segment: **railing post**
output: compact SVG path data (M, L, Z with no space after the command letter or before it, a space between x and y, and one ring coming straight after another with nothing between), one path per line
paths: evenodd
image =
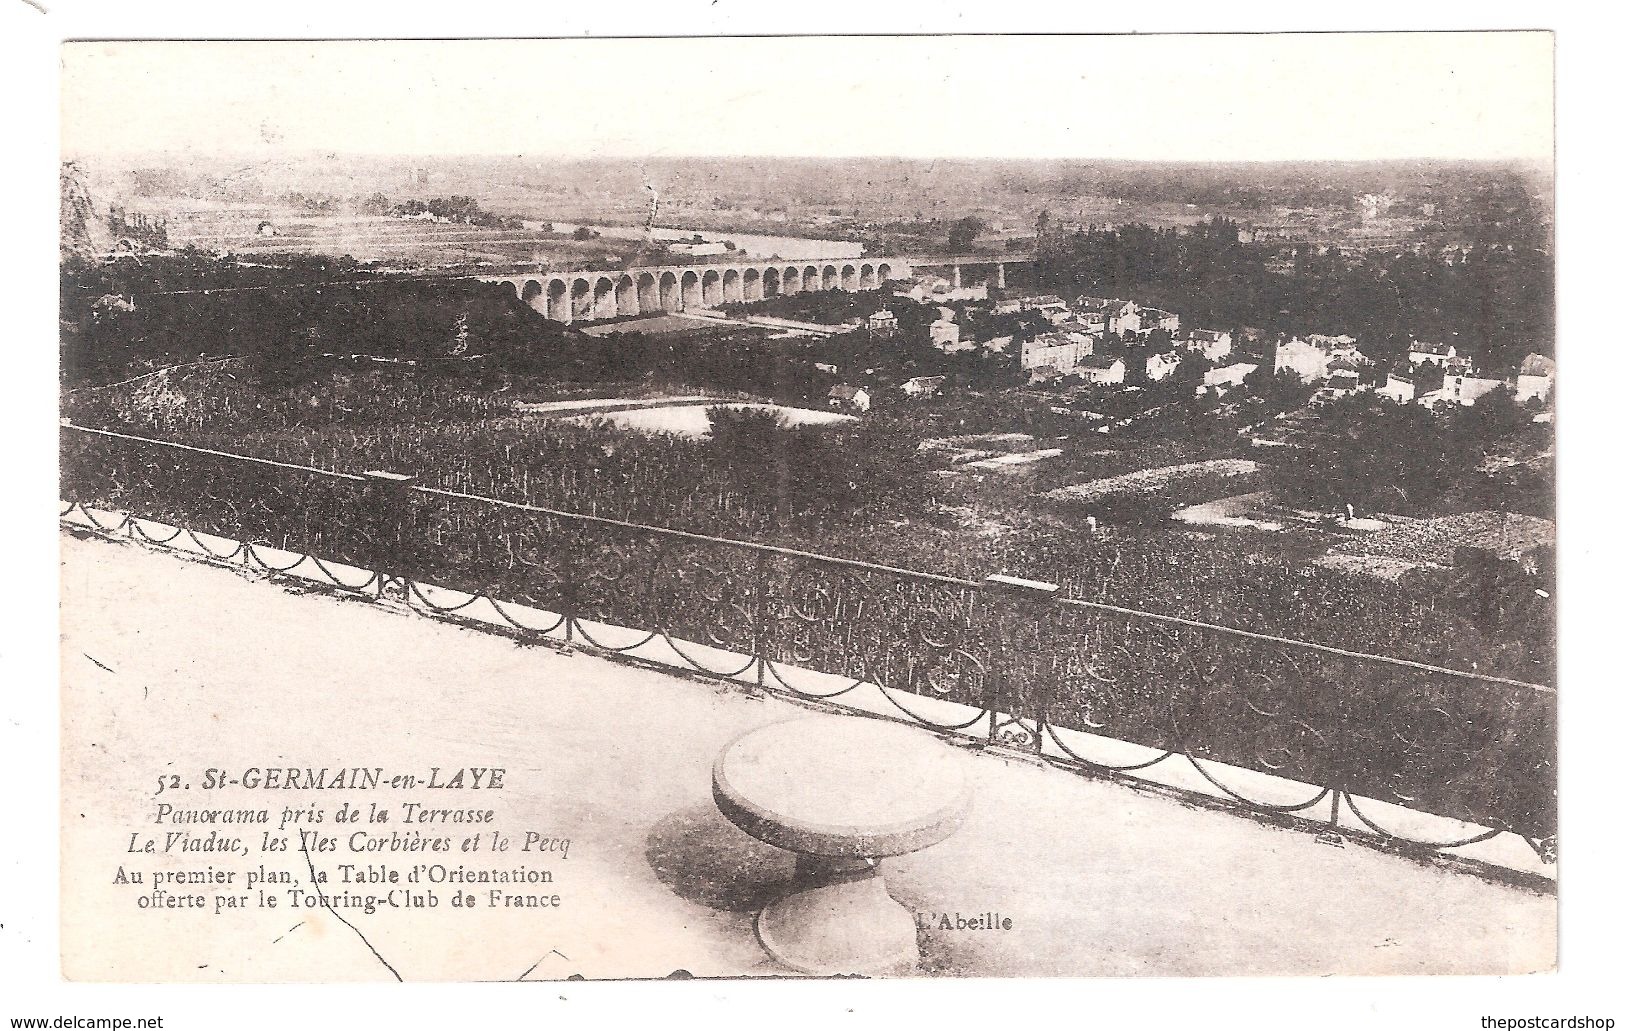
M769 612L768 603L768 552L758 551L755 556L753 574L753 613L752 646L756 661L756 689L760 692L765 690L767 656L768 652L767 629Z
M360 523L372 529L370 564L376 577L377 595L382 600L393 586L403 600L411 600L408 576L404 569L411 522L411 502L410 489L417 478L412 475L376 470L362 472L364 483L362 494L364 509Z
M1060 585L994 573L984 579L981 592L988 601L995 637L995 653L990 675L992 688L989 699L989 744L1035 752L1042 751L1043 715L1023 715L1029 686L1047 689L1042 685L1024 685L1017 681L1016 665L1023 656L1019 641L1021 629L1046 621L1060 595Z

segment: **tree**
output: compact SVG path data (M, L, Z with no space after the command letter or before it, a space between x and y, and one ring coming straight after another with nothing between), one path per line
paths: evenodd
M1369 395L1358 395L1332 402L1322 409L1319 430L1293 463L1280 471L1282 488L1289 502L1335 511L1352 504L1358 511L1385 510L1429 512L1457 481L1473 469L1479 457L1457 434L1449 433L1436 417L1419 405L1391 405Z
M961 253L971 250L974 240L986 227L984 222L976 216L966 216L954 222L949 229L948 246L950 252Z
M1514 436L1527 425L1528 417L1520 412L1513 396L1505 387L1498 387L1476 399L1473 405L1463 407L1455 413L1452 422L1452 429L1467 441L1479 444L1492 444Z
M1213 369L1213 363L1200 352L1192 352L1184 355L1167 381L1180 395L1189 396L1203 384L1206 374Z

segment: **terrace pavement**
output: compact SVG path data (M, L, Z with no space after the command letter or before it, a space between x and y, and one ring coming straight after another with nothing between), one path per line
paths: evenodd
M536 979L780 974L753 937L752 915L791 875L793 856L751 839L720 817L710 797L712 761L738 733L807 713L799 705L720 684L540 646L121 543L62 534L63 965L69 979L99 981L259 981ZM967 824L945 843L887 863L887 885L901 904L923 916L921 973L935 976L1514 973L1552 969L1557 945L1555 895L1356 845L1339 847L1302 832L1049 767L968 751L962 757L976 795ZM415 771L430 767L505 767L505 788L491 792L194 792L166 796L186 805L336 806L344 799L493 807L502 830L571 838L570 853L481 859L481 863L551 869L560 908L451 910L444 885L439 909L343 909L138 910L135 898L152 887L113 883L115 868L176 869L170 858L128 854L131 833L149 830L159 774L198 778L206 768L362 766ZM291 853L209 859L220 867L284 869L308 881L308 869L382 861L406 869L426 857ZM1010 931L940 930L936 915L993 913L1012 921ZM362 890L328 881L328 893Z

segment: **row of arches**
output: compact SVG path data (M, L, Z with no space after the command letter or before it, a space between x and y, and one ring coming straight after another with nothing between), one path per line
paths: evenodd
M891 264L863 263L669 268L632 270L625 273L581 273L524 280L515 284L521 300L552 321L567 322L715 307L728 302L760 300L779 295L821 290L874 290L892 276Z

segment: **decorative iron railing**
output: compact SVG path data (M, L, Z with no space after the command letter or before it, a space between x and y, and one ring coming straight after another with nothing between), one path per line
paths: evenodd
M521 504L413 484L401 476L333 472L80 427L63 426L61 466L65 516L165 545L185 534L193 549L277 572L313 567L341 590L395 597L445 617L484 603L518 633L561 637L612 655L633 655L655 642L694 672L837 706L858 691L878 692L901 718L1075 769L1144 778L1183 762L1219 795L1254 809L1284 814L1325 813L1339 829L1446 850L1509 834L1523 839L1548 863L1555 859L1555 691L1549 687L1070 598L1018 582L969 580ZM1461 822L1463 833L1419 841L1377 818L1388 804ZM1237 767L1309 786L1294 798L1259 796L1236 782ZM1119 741L1144 746L1126 755Z

